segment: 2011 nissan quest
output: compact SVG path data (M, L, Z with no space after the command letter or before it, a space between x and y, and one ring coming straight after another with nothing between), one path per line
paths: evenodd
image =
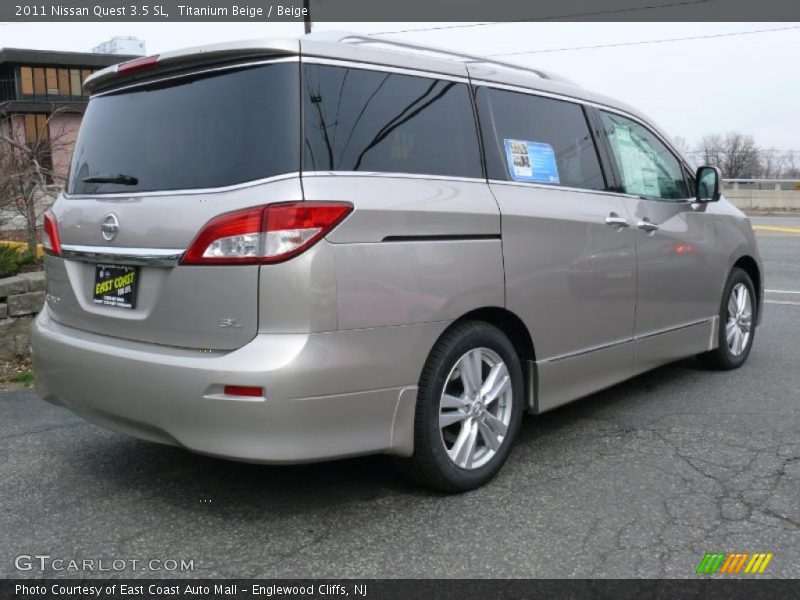
M720 196L720 174L710 166L695 171L664 134L637 110L544 72L418 47L351 35L331 40L310 38L218 45L139 59L97 72L85 82L92 95L79 133L65 191L45 217L47 301L33 328L32 342L38 394L110 429L220 457L268 463L313 461L373 453L393 454L408 474L423 484L445 491L470 490L488 481L506 461L524 412L541 413L665 363L696 354L712 368L735 369L747 359L761 311L762 269L749 219Z

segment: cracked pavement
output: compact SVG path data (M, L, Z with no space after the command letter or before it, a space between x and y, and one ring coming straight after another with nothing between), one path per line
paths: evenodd
M736 372L706 372L693 359L670 365L539 417L527 417L511 459L491 485L462 496L443 496L420 490L402 480L386 457L373 457L306 466L276 467L231 463L129 438L88 424L66 411L41 402L28 390L0 395L0 577L80 574L16 571L12 560L19 554L44 554L67 559L194 559L194 572L168 574L129 570L101 575L225 577L692 577L705 552L771 552L775 555L763 577L800 577L800 351L800 305L768 305L748 363ZM760 240L767 264L768 289L771 241Z

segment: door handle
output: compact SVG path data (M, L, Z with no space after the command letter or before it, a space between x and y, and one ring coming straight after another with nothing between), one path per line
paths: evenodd
M658 230L659 226L655 223L651 222L645 219L637 222L637 227L647 232L652 232Z
M612 226L629 227L630 223L627 218L619 217L616 213L612 213L605 218L605 223Z

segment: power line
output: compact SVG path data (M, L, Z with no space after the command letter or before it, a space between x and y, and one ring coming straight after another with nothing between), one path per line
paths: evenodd
M454 29L479 27L493 25L521 23L527 23L547 21L562 19L624 13L682 6L688 6L720 1L718 0L682 0L680 1L642 6L590 12L565 14L503 22L485 22L410 29L382 31L372 33L371 35L381 35L445 30Z
M490 54L487 56L511 56L541 53L548 53L577 50L595 49L615 47L632 46L650 44L720 38L763 33L800 29L800 25L775 28L744 31L696 36L650 40L583 46L569 47L524 51L520 51Z
M398 30L382 31L370 33L369 35L382 35L402 33L434 31L441 30L467 28L491 25L516 23L523 22L521 21L510 21L508 22L484 22L433 27L410 29Z

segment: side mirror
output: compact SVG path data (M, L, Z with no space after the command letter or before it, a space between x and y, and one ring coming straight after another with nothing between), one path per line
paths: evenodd
M719 168L708 166L702 166L697 169L696 176L696 187L695 194L696 202L715 202L719 200L721 196L721 189L722 175Z

